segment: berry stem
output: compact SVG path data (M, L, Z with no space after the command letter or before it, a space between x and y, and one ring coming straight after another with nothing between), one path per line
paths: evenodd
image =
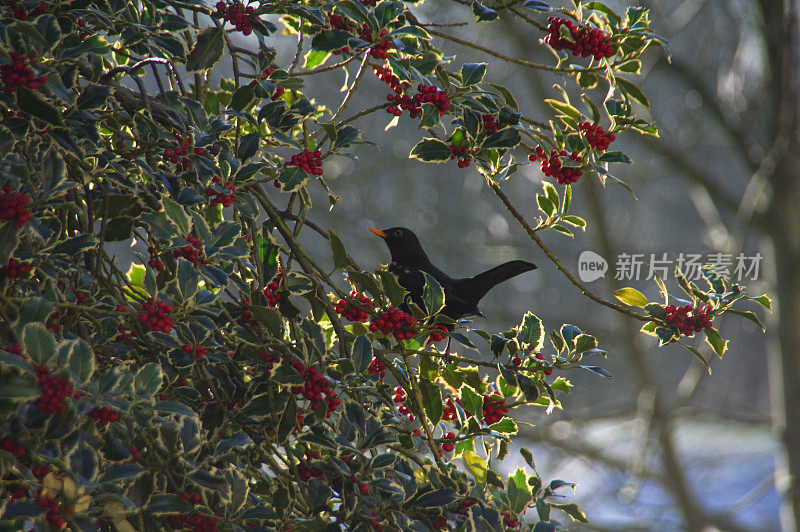
M417 408L420 422L426 435L427 440L439 469L443 472L445 471L445 465L442 459L439 447L431 431L423 405L422 395L414 371L414 367L411 365L407 351L401 346L401 355L404 361L408 375L409 386L412 392L416 408Z

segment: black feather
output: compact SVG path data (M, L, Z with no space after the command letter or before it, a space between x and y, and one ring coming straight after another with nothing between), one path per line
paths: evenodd
M391 261L388 270L398 277L399 282L410 294L412 301L424 309L422 294L425 282L423 272L430 274L443 288L445 295L445 306L441 313L453 319L457 319L467 314L482 316L478 304L488 291L496 285L523 273L537 268L534 264L520 260L511 261L469 278L454 279L437 268L432 264L415 234L408 229L399 226L388 229L373 232L382 233L391 254Z

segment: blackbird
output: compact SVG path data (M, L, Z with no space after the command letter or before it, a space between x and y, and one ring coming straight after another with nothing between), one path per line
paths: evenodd
M400 285L410 293L412 301L424 309L423 290L425 283L424 272L432 276L443 288L445 296L445 305L441 313L455 320L467 314L483 316L478 307L478 303L485 294L496 285L525 272L536 269L535 265L529 262L517 260L507 262L480 274L467 278L453 279L432 264L416 236L411 230L401 227L393 227L388 229L369 228L370 231L384 239L391 253L391 261L387 269L397 277Z

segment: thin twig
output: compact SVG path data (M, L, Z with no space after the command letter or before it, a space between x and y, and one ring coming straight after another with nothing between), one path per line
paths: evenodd
M489 181L489 185L510 213L514 216L530 237L542 250L546 255L567 278L574 285L585 295L596 302L634 318L645 322L651 320L649 316L642 315L623 306L604 299L594 294L579 281L560 261L538 235L535 230L531 227L519 211L513 206L508 198L501 190L499 184L493 181Z
M554 72L567 73L588 72L605 70L607 66L601 65L592 67L572 68L556 67L516 58L511 57L470 41L469 41L429 28L425 30L431 34L483 52L508 62L531 68Z

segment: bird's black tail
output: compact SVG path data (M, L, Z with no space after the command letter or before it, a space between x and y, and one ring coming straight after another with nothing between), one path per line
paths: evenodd
M496 285L523 273L536 269L536 265L529 262L518 260L514 260L505 263L473 277L460 280L455 288L458 293L466 299L473 301L476 307L481 298L492 288Z

